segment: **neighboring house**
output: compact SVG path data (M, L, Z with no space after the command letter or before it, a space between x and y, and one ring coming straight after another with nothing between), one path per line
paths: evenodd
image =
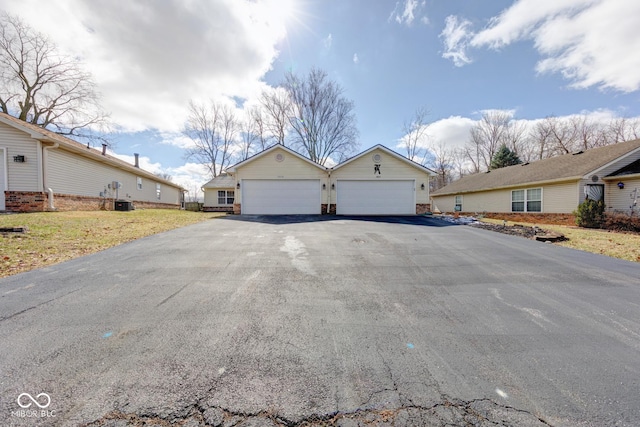
M0 112L0 191L0 211L24 212L114 209L115 201L132 201L137 208L180 208L183 200L183 188L139 168L136 154L136 164L132 165L106 153L106 146L100 151L47 130Z
M233 212L233 208L235 201L235 195L236 183L234 177L228 174L224 173L211 180L202 187L204 194L204 198L203 211L210 212Z
M634 140L523 164L492 170L488 172L466 176L432 193L431 197L433 210L437 212L462 212L571 214L585 198L604 201L608 211L630 211L630 191L640 187L639 180L640 140Z
M393 214L412 215L429 212L429 180L434 172L381 145L377 145L331 168L320 165L282 145L275 145L229 168L225 180L215 178L204 186L205 196L205 209L215 209L218 205L217 198L220 183L225 182L226 189L234 190L234 212L245 214L317 214L336 213L340 215L380 215ZM227 181L229 177L233 178L232 182Z

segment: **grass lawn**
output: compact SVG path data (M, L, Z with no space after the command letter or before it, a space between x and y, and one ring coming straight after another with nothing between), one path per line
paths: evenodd
M106 249L136 239L224 215L217 213L206 213L175 210L150 209L125 212L108 211L72 212L56 212L0 215L0 227L28 227L28 233L6 233L0 237L0 277L4 277L33 269L50 265Z
M637 234L614 232L604 230L580 228L576 226L550 225L539 223L535 224L529 223L508 221L507 225L519 224L531 226L536 225L544 229L555 231L564 235L570 240L554 244L576 249L631 261L640 262L640 235ZM503 224L502 220L485 218L481 221L492 223Z

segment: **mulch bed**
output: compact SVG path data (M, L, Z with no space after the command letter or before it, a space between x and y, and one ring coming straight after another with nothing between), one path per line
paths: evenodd
M468 225L475 227L510 235L518 236L530 239L546 242L555 242L568 240L564 235L548 230L543 229L536 226L531 227L517 224L510 226L478 222Z

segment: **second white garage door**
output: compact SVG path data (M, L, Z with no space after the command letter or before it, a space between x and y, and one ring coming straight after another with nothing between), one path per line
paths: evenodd
M245 180L241 182L242 197L241 206L242 214L278 215L291 214L321 214L321 185L320 180Z
M342 215L410 215L415 214L415 182L411 180L337 180L337 214Z

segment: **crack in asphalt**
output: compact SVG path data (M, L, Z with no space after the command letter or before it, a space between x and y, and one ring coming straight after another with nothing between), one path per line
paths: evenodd
M78 288L64 294L48 300L22 310L7 316L0 317L0 322L13 318L31 310L65 297L76 292L81 290L83 288Z
M466 401L454 399L445 399L430 406L406 405L391 409L359 409L349 412L337 412L325 414L314 414L298 419L289 419L272 411L248 412L240 412L214 406L206 407L198 403L181 409L168 416L161 416L150 413L146 414L125 413L118 411L113 411L94 421L83 425L83 427L122 427L126 426L191 427L232 427L236 426L285 427L349 427L385 425L390 426L424 426L443 427L468 426L479 427L500 426L504 427L519 426L543 427L552 425L532 413L506 405L501 405L490 399L483 398Z

